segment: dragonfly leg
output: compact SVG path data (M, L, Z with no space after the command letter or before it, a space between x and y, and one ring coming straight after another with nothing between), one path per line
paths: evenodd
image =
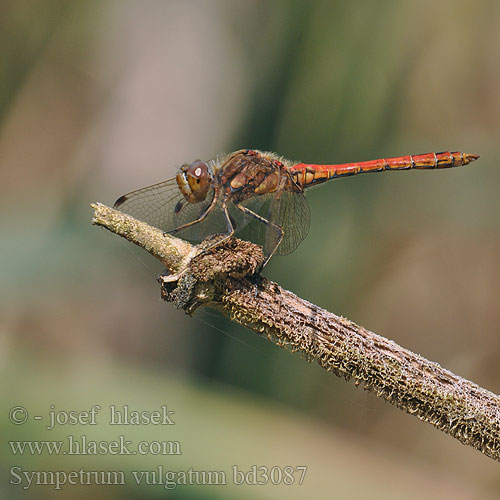
M164 235L168 234L173 235L180 231L181 231L203 221L207 216L211 212L215 206L217 201L217 197L215 193L210 203L205 210L201 213L199 217L193 221L184 224L172 230L164 232Z
M208 246L208 247L202 250L197 256L202 255L209 251L211 249L221 244L226 241L234 235L235 231L231 216L228 211L225 201L222 204L221 208L225 218L227 226L227 233L224 234L222 238Z
M256 272L258 275L267 264L276 251L280 244L283 238L284 234L283 228L277 224L272 222L240 204L236 204L236 207L244 213L252 217L266 225L273 227L279 235L272 249L267 256Z

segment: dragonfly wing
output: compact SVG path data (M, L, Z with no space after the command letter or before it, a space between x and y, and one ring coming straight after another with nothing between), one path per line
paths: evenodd
M307 235L310 227L310 212L307 200L302 192L284 191L280 191L272 199L270 210L270 221L280 226L284 230L283 238L278 248L276 253L282 255L286 255L294 251ZM266 250L272 251L279 235L272 225L267 225Z
M209 191L205 200L199 203L189 203L184 197L178 187L177 180L173 178L129 193L120 197L115 203L113 207L166 232L174 230L180 226L198 219L206 210L209 206L214 194L213 188ZM209 215L202 223L193 225L179 234L184 238L190 240L198 241L211 234L225 231L225 225L217 220L223 218Z
M265 248L267 236L267 225L262 222L238 209L231 203L229 209L230 217L234 224L237 236L242 239L251 241ZM256 196L243 201L241 205L267 220L269 219L270 208L272 203L273 195L267 194L266 195Z
M175 177L166 181L159 183L131 192L120 197L115 203L113 207L138 219L164 231L169 231L173 229L177 226L175 215L175 208L184 198L179 190Z
M228 229L226 220L221 207L221 202L219 199L212 207L211 204L214 194L214 190L210 189L205 200L199 203L191 203L185 202L180 209L175 218L177 227L199 219L208 209L211 209L203 220L179 232L177 236L190 241L200 241L213 234L226 233Z
M235 215L237 234L241 238L249 240L262 246L267 255L273 251L279 238L279 232L273 224L282 227L284 234L276 253L283 255L293 252L306 236L310 225L310 214L308 204L302 192L279 191L279 192L254 197L242 202L242 205L263 218L270 223L267 224L239 211L230 211L231 216Z

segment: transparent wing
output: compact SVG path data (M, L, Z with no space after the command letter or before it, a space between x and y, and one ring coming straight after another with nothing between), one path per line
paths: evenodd
M115 203L113 207L166 232L171 231L186 223L195 221L204 213L211 203L214 193L212 188L204 201L199 203L188 203L178 188L176 178L172 179L134 191L122 196ZM184 238L192 240L200 240L215 232L225 231L223 216L210 213L204 221L191 227L179 234Z
M206 200L200 203L184 203L180 211L175 218L178 227L184 224L197 220L209 207L210 211L206 217L202 221L191 226L177 233L178 236L189 241L200 241L211 235L221 233L226 233L228 229L227 223L220 205L219 199L214 206L210 207L214 194L213 188L208 193Z
M257 196L244 201L242 205L268 221L282 227L284 234L276 253L283 255L293 252L306 236L310 225L310 214L308 204L302 192L279 191L281 192ZM266 255L273 250L280 234L272 224L266 224L238 210L236 211L230 207L230 214L236 220L237 236L263 246Z
M310 227L310 213L307 200L302 192L280 191L272 198L270 209L270 221L282 227L284 234L276 253L281 255L285 255L294 251L307 235ZM266 247L266 251L272 251L279 235L275 229L269 224L267 228Z
M253 217L243 212L231 203L228 206L230 217L235 229L236 236L242 239L247 240L265 247L266 243L266 236L267 232L266 225ZM262 195L247 199L240 204L253 212L267 219L269 216L269 211L271 199L270 195Z
M176 228L175 213L175 208L178 202L181 202L184 198L177 185L176 179L172 178L163 182L156 184L131 192L120 197L115 203L113 207L136 218L164 231L168 231Z

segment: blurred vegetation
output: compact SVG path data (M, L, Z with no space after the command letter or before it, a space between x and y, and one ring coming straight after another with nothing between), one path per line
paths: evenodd
M424 489L454 498L496 498L500 485L496 464L412 418L271 344L208 310L190 318L160 302L155 276L161 269L126 243L90 225L90 201L113 202L121 193L170 177L181 163L244 147L272 150L295 160L336 163L451 149L481 154L481 160L464 169L364 176L339 180L307 193L313 218L309 236L291 256L274 258L264 274L301 296L389 338L498 393L499 389L500 205L497 143L500 131L500 4L494 0L423 2L230 1L96 2L46 0L40 3L4 1L0 6L0 149L1 304L3 412L21 403L34 415L50 407L87 409L94 404L122 404L151 409L167 404L176 410L179 424L167 436L183 442L183 457L163 461L153 457L13 457L6 447L0 459L5 471L15 462L30 470L93 468L153 469L160 462L173 469L230 470L232 464L309 465L304 486L261 488L257 494L266 498L323 498L335 486L338 498L419 498ZM109 498L166 496L167 492L159 487L67 488L64 498L86 498L94 492ZM256 498L252 487L182 488L167 493L172 498ZM63 439L69 430L43 431L36 421L16 428L4 418L0 426L7 439ZM27 491L2 485L0 492L11 498L52 498L56 493L46 486ZM144 426L124 432L130 440L152 439L164 430ZM91 434L102 440L111 433L107 426L98 426ZM418 491L408 491L408 483L421 485Z

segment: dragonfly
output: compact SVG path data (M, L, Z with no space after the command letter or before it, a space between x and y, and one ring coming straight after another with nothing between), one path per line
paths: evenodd
M271 152L265 152L254 149L242 149L229 154L224 154L208 161L197 160L181 166L176 176L170 179L123 195L113 204L115 208L160 229L166 234L180 233L187 240L200 241L209 236L221 235L201 252L206 252L236 235L259 244L264 248L264 260L258 271L266 265L274 254L286 255L294 251L307 235L310 224L310 210L304 194L304 190L330 180L363 173L417 169L436 169L463 166L479 158L479 155L460 152L446 152L411 155L360 162L328 165L295 162Z

